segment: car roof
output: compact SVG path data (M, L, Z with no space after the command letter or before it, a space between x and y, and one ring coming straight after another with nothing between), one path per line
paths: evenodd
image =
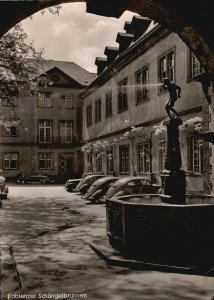
M101 174L94 174L92 175L88 175L84 178L82 179L86 179L96 177L105 177L105 175Z
M99 182L100 183L111 180L112 179L118 180L119 178L120 177L108 176L106 177L104 177L100 178L94 182Z
M82 175L82 179L83 178L90 175L105 175L103 173L99 172L92 172L94 173L90 172L92 173L85 173Z
M117 183L119 184L120 183L124 183L134 180L150 180L146 177L140 176L129 176L127 177L123 177L118 179Z

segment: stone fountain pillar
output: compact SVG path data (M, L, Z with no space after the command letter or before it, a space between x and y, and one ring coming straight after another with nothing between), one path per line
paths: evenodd
M172 118L164 122L164 124L167 128L167 149L165 163L165 169L162 175L162 187L164 194L173 197L168 201L173 204L186 204L186 189L185 172L180 169L182 164L180 147L179 136L179 127L182 123L182 120L179 118Z

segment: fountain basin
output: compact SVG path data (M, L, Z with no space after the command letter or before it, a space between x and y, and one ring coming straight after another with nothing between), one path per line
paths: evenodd
M187 196L185 205L181 205L169 204L171 196L159 195L130 195L106 200L107 224L107 232L110 244L121 251L125 256L132 256L145 261L162 264L181 265L214 266L214 198L209 195L206 196L202 195L197 196L195 195Z

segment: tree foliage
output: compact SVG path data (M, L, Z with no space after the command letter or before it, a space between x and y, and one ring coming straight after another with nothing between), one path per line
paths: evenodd
M60 11L62 7L59 3L58 5L51 6L48 8L41 11L42 15L43 14L47 11L53 15L59 15Z
M42 50L36 51L32 43L27 43L27 34L25 33L20 25L16 25L13 29L4 35L0 41L0 95L1 101L13 104L12 101L19 89L28 89L33 90L35 87L35 81L34 79L38 77L39 71L38 65L42 63Z
M42 56L43 50L36 51L32 43L28 43L27 39L27 35L22 29L21 25L17 25L8 32L1 38L0 43L0 105L8 108L1 109L0 123L2 124L15 121L17 117L15 113L16 101L18 94L21 90L27 90L25 91L35 92L37 87L37 83L35 79L39 77L39 65L41 65L43 61Z
M19 93L22 89L28 93L35 93L37 90L39 74L42 65L44 61L42 58L43 50L36 51L33 44L28 42L27 35L20 24L18 24L0 39L0 104L1 108L0 119L0 125L10 126L20 121L16 111L16 100ZM54 15L58 15L62 6L56 5L40 12L43 14L47 11Z

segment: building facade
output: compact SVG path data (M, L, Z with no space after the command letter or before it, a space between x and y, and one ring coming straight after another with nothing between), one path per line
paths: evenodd
M14 178L19 172L23 170L29 174L34 173L45 173L63 181L69 177L79 177L82 173L83 164L80 149L80 145L82 137L82 106L80 100L79 95L95 76L79 66L71 62L49 61L45 61L43 66L41 66L41 74L39 80L38 94L32 95L27 91L20 91L16 101L14 109L21 120L20 124L12 125L7 127L1 126L0 133L0 148L1 158L0 165L1 173L8 178ZM4 114L11 113L11 108L6 105L2 104L1 108Z
M213 180L212 175L212 153L211 144L203 141L199 137L198 132L209 129L210 120L209 107L205 95L202 90L201 84L198 80L203 71L196 58L178 36L159 25L155 25L140 17L133 17L132 22L126 22L125 27L126 33L118 33L117 40L119 48L105 47L106 58L97 58L96 63L98 67L98 76L82 94L83 102L83 135L85 144L82 149L84 153L84 168L85 172L95 171L122 176L129 175L142 175L151 176L152 180L158 181L159 176L154 175L164 169L164 163L166 151L166 131L162 123L166 118L165 104L169 97L168 93L161 88L162 78L167 77L181 87L181 98L176 101L175 107L184 122L180 132L180 140L182 156L182 169L193 172L192 189L205 190L210 192L209 187L212 187ZM205 181L199 179L198 172L203 174Z

